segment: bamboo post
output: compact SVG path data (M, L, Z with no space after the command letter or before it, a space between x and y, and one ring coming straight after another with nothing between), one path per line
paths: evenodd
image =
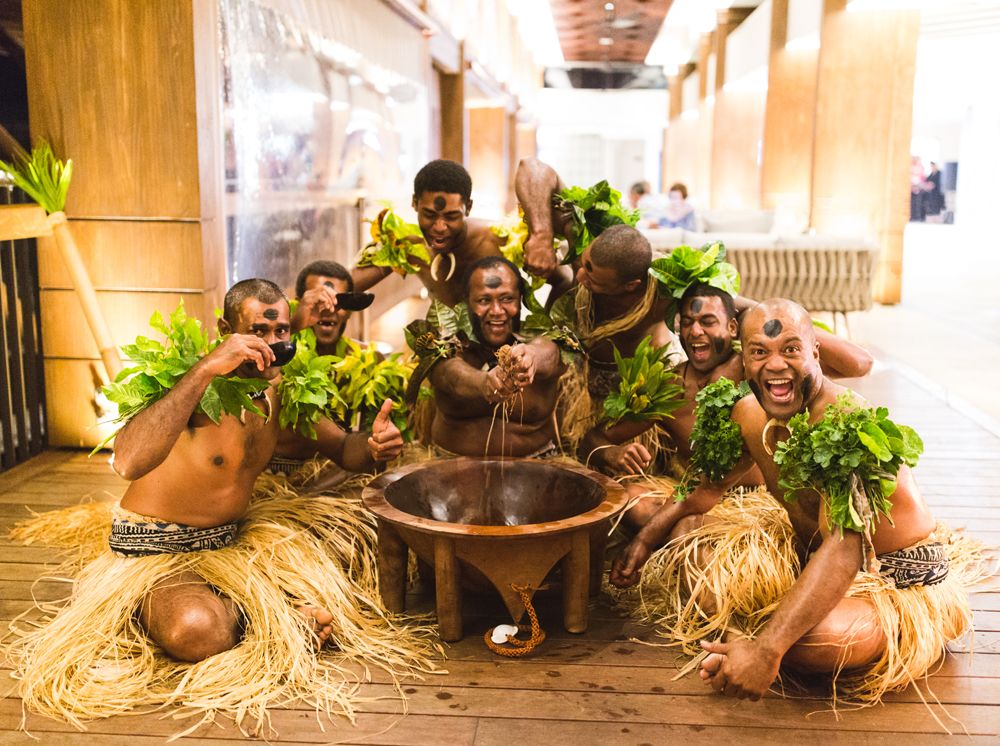
M118 350L114 343L107 323L98 303L94 288L80 255L74 239L68 227L66 215L62 210L49 215L48 220L55 235L56 241L71 277L73 285L99 350L107 374L110 380L114 380L123 367Z

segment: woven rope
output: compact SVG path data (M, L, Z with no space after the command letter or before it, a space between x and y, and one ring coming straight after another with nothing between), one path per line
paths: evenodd
M507 636L507 642L516 647L512 648L502 648L491 640L493 629L488 630L484 637L486 645L495 653L507 657L523 657L542 642L546 636L539 626L536 613L530 601L529 591L536 590L544 590L546 585L532 590L530 586L518 586L512 583L511 588L520 595L530 620L530 625L516 625L519 631L531 631L531 638L526 641L521 641L510 635Z

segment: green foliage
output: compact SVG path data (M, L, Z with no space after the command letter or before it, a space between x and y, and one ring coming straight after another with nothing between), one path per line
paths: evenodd
M217 346L222 340L209 343L197 319L186 315L182 301L166 322L158 310L150 317L150 327L166 336L166 344L141 336L137 337L135 344L122 346L123 353L136 365L122 370L112 384L102 388L107 398L118 406L118 416L115 422L124 423L146 408L165 396L176 383L205 355ZM240 416L244 409L262 415L248 395L269 388L269 383L263 379L215 376L207 388L194 412L207 415L214 423L219 423L223 414ZM108 442L113 434L100 447Z
M418 225L404 222L393 212L391 204L387 202L381 202L385 207L372 223L371 234L373 241L364 247L357 260L357 267L375 266L388 267L402 276L415 273L421 269L410 260L414 257L429 265L431 259L425 246L422 242L407 240L412 236L421 237L422 233Z
M376 346L372 343L366 348L362 348L352 340L348 340L350 353L333 366L341 394L348 404L353 415L360 413L362 430L370 431L384 400L392 399L392 406L389 416L391 420L400 431L405 442L413 440L413 434L407 427L407 408L404 402L405 392L416 364L400 362L401 353L395 353L387 359L380 361Z
M56 159L48 142L40 140L29 156L22 154L16 154L11 165L0 161L0 169L11 174L14 184L19 187L50 214L63 210L65 206L67 192L72 172L72 160L68 160L65 164Z
M341 395L332 372L332 367L339 358L332 356L319 356L315 350L315 336L311 329L305 329L296 336L297 348L295 358L282 368L282 380L277 390L281 398L281 410L279 423L282 428L292 427L308 437L316 439L314 425L324 418L339 422L347 421L349 412L347 403Z
M861 532L873 529L879 515L889 517L892 505L889 499L895 489L898 471L901 465L915 466L923 450L923 443L913 429L891 422L886 408L871 409L857 406L849 392L838 397L836 405L828 405L822 420L810 427L807 412L796 415L789 422L790 439L778 444L773 460L780 466L779 487L785 491L785 501L793 502L801 491L816 490L826 501L829 526Z
M743 444L740 426L731 419L732 409L739 400L751 393L747 381L742 381L738 386L728 379L723 377L696 393L695 421L691 436L693 455L689 465L675 493L675 501L683 501L705 477L710 482L719 482L731 471L742 455Z
M516 213L512 212L497 222L490 225L491 230L499 237L507 239L500 249L503 256L524 272L527 277L529 286L532 292L537 290L545 284L546 280L531 274L524 270L524 245L529 236L529 230L523 215L523 211L519 205ZM555 241L556 247L559 241Z
M569 250L562 263L569 264L584 251L591 242L606 229L614 225L623 224L635 226L640 217L640 211L629 209L621 204L621 193L611 188L607 181L602 181L587 190L580 187L569 187L553 198L554 205L563 212L573 223L572 236L566 236L569 243Z
M521 332L525 340L529 342L539 337L544 337L554 342L560 348L560 356L563 363L568 364L572 363L582 351L581 345L570 324L564 323L556 324L553 317L549 315L539 301L535 298L534 291L529 291L523 301L529 312L521 326Z
M608 428L624 419L633 422L665 419L672 416L672 412L683 406L683 386L678 384L678 378L673 372L667 354L667 346L656 348L651 346L651 337L646 337L639 345L633 357L623 359L615 346L614 357L622 380L618 392L609 393L604 402L604 419Z
M654 260L648 273L659 282L658 292L661 298L673 298L665 313L665 322L670 329L674 330L674 321L679 309L679 300L690 286L696 283L706 283L734 296L739 293L740 279L735 267L725 261L726 251L721 241L704 246L700 251L686 246L678 246L668 256Z

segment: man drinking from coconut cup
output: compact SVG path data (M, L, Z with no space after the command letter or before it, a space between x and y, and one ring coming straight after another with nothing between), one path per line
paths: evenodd
M312 652L334 636L340 655L378 662L393 673L425 665L430 648L403 633L377 601L369 525L349 501L328 496L255 493L254 486L278 442L281 401L273 384L281 377L280 358L288 355L289 306L279 286L265 280L245 280L230 288L218 329L224 340L198 360L157 399L133 415L115 438L113 469L130 484L115 507L108 545L78 575L72 600L49 624L18 639L12 654L17 661L22 697L41 713L73 719L82 711L89 717L113 715L138 705L175 702L206 709L262 716L265 705L299 696L325 702L325 709L350 712L352 705L346 670ZM329 420L318 424L315 448L348 469L369 470L398 456L403 445L400 433L387 416L392 402L386 399L370 434L346 433ZM210 384L224 407L213 419L200 411ZM90 515L103 527L109 511L96 503Z
M814 325L805 310L788 300L769 300L756 306L742 321L742 353L745 375L753 394L738 400L720 431L738 439L729 474L716 484L704 479L684 501L663 506L613 564L610 581L621 589L641 582L643 567L658 546L656 578L643 585L643 602L656 614L667 609L657 621L692 654L705 651L700 677L726 696L759 700L781 671L833 674L837 694L870 702L925 675L944 650L944 643L963 634L971 618L965 586L973 581L979 550L936 524L909 471L923 448L914 432L889 421L884 410L873 413L865 402L823 376ZM768 493L721 496L755 466L760 468Z
M417 222L421 235L408 236L409 241L426 247L427 259L410 258L416 273L432 297L452 308L464 298L462 280L472 264L483 257L503 256L501 249L506 240L492 230L490 221L470 217L473 205L471 176L463 166L450 160L440 159L426 164L414 178L412 205L417 214ZM357 291L366 291L390 275L393 270L391 266L363 266L363 261L351 272ZM571 280L569 271L545 273L553 285L553 292L558 295L565 291ZM548 251L554 254L551 244Z
M684 406L674 411L670 418L640 422L623 421L611 427L595 426L583 438L578 453L580 460L593 467L620 474L636 475L653 473L648 481L629 485L633 497L642 496L642 500L627 512L625 521L635 529L641 528L659 508L664 499L670 499L674 492L672 479L657 479L656 474L662 468L668 476L679 477L689 466L693 451L690 443L695 422L695 396L708 386L724 377L736 383L744 380L744 358L733 350L739 335L738 313L733 295L707 282L715 277L713 265L685 290L678 303L679 315L678 337L687 359L673 369L683 390ZM852 342L818 328L814 332L819 343L820 366L829 378L861 377L869 372L874 359L867 351ZM634 440L653 427L658 427L660 436L666 436L675 455L670 464L654 464L649 449ZM740 481L739 486L757 486L764 483L758 468L752 467Z
M476 457L538 457L555 453L556 430L553 415L558 394L558 380L566 369L558 345L542 336L526 344L517 340L524 281L516 266L502 257L485 257L472 264L467 271L463 283L473 331L480 342L462 346L453 357L439 361L430 371L437 407L432 429L433 443L443 454Z

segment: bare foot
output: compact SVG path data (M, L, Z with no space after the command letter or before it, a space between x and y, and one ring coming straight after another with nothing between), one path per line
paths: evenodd
M322 647L329 638L332 630L331 624L333 617L328 611L315 607L304 605L296 607L296 610L305 617L312 620L314 624L314 647L318 650Z

